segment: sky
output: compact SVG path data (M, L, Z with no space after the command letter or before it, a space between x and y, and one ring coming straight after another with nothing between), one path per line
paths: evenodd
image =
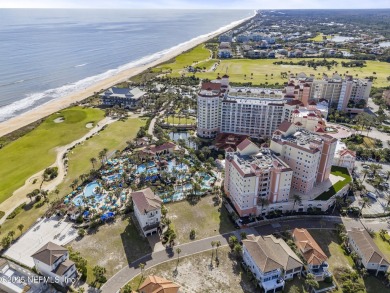
M276 0L272 1L268 0L0 0L0 8L91 8L146 9L346 9L383 8L390 8L390 0L385 0L364 1L362 0Z

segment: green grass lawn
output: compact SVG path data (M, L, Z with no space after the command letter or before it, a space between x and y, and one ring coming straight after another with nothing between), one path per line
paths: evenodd
M179 118L177 115L169 115L168 117L164 118L164 121L169 124L194 124L196 123L196 119L192 117L187 117L189 118L184 117L180 117L180 121Z
M249 293L260 292L260 289L255 289L253 285L237 260L231 255L229 247L222 247L218 249L218 254L220 262L219 266L216 266L215 259L215 249L213 255L213 267L210 266L211 262L212 252L209 251L189 256L181 255L178 263L176 254L173 260L156 266L152 268L145 270L144 275L145 278L150 275L156 275L175 282L181 286L180 292L203 292L208 293L215 292L238 293ZM129 282L132 289L137 290L143 281L141 275L139 275ZM174 273L177 268L177 274Z
M183 201L166 205L168 212L168 217L172 222L175 228L177 235L177 242L182 243L191 241L189 237L191 229L195 229L196 233L196 239L200 239L219 234L225 233L234 230L234 227L228 217L228 213L224 207L221 208L221 212L218 211L219 206L214 206L213 196L207 196L201 199L196 204L192 204L187 201Z
M376 148L375 144L375 140L372 138L365 136L363 138L363 143L357 146L359 146L367 148Z
M55 148L59 146L65 145L81 137L90 130L86 127L86 123L100 121L104 116L104 112L99 109L75 107L72 107L61 111L59 114L54 114L50 116L40 125L35 129L22 137L0 149L0 203L10 197L15 190L22 186L29 177L52 164L55 159ZM55 124L54 120L59 117L64 117L64 122Z
M176 57L174 62L161 64L162 65L155 67L158 69L166 70L170 69L177 73L185 67L191 65L195 62L200 62L205 60L210 57L211 54L209 50L204 47L204 44L201 44L187 52L184 53ZM204 66L203 64L202 67Z
M390 245L389 243L384 241L379 235L379 233L376 233L374 239L373 239L376 244L382 252L387 258L389 261L390 259ZM388 236L387 237L388 240L390 237Z
M211 59L211 60L201 62L195 65L197 67L199 67L203 69L204 68L206 68L206 70L212 69L210 68L219 60L215 59Z
M108 155L116 150L121 150L126 147L126 142L135 138L140 127L145 125L147 119L134 118L130 118L125 121L117 121L107 126L105 130L96 135L82 144L74 148L68 155L68 174L63 183L59 186L60 194L65 195L71 191L70 185L74 179L79 177L82 174L88 173L92 169L92 165L89 158L95 157L97 159L97 163L95 167L100 167L100 161L98 157L99 152L105 148L108 148Z
M92 268L97 265L104 267L107 271L106 276L108 278L133 261L151 252L151 249L146 239L142 237L130 219L128 214L122 219L118 219L113 223L108 223L98 228L98 230L90 234L86 234L83 239L73 241L70 245L75 251L79 251L82 256L88 260L88 273L87 282L90 284L95 280L92 272Z
M348 172L349 171L345 168L336 166L332 166L331 170L331 174L335 175L336 176L340 176L344 178L344 180L340 181L339 181L332 186L329 190L319 195L315 200L327 200L337 193L339 191L346 185L350 183L352 179Z
M319 42L323 41L323 38L324 34L320 33L316 35L317 36L308 40L311 40L315 42ZM332 38L332 36L330 35L326 35L326 39L328 39L328 40Z
M196 73L196 76L202 78L215 79L218 73L221 75L228 74L231 82L251 82L255 85L266 83L273 84L277 83L282 84L289 80L286 78L282 79L280 73L283 72L288 72L296 74L303 72L308 75L313 74L319 78L325 73L331 75L336 71L340 74L345 74L348 70L348 74L355 76L358 74L358 77L363 78L369 76L375 76L378 78L374 82L374 86L387 86L390 84L387 80L389 69L388 63L376 61L367 61L367 66L362 68L347 68L339 66L329 70L325 67L319 67L315 70L306 66L292 65L276 65L272 64L279 59L223 59L215 72ZM351 61L348 59L333 59L340 64L343 61ZM290 60L296 62L307 59L294 58ZM171 76L179 76L179 72L174 70ZM322 60L324 58L309 58ZM253 80L251 77L251 73L253 73ZM330 57L326 60L332 60ZM376 75L372 74L376 71Z

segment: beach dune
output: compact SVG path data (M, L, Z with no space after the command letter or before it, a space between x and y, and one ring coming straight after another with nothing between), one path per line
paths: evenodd
M134 76L150 68L167 61L196 46L210 39L239 25L252 17L253 16L234 22L212 33L195 39L180 46L175 49L170 51L158 59L146 64L134 67L120 72L116 75L100 81L89 87L59 99L53 100L47 103L6 121L0 123L0 137L10 133L47 116L69 106L73 103L77 102L89 97L95 93L108 88L118 83L125 81Z

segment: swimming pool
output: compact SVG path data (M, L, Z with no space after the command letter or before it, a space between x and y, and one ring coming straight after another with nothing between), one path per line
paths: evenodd
M101 202L105 197L105 195L103 194L97 194L95 193L95 189L101 186L95 181L90 183L84 188L84 192L83 193L76 196L72 201L73 202L75 206L80 206L84 205L83 200L85 198L94 197L96 202Z
M111 175L107 176L107 179L110 181L115 181L115 180L120 178L120 174L113 174L115 175Z

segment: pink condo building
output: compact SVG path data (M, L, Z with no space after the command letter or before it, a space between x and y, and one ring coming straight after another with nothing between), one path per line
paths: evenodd
M268 149L260 148L249 140L247 139L237 146L237 152L230 148L226 150L226 159L224 188L227 195L231 200L236 210L240 217L258 214L258 207L261 206L261 198L267 199L270 203L287 202L289 197L293 171L290 167Z
M338 140L328 135L320 135L313 133L290 122L284 121L274 133L271 140L270 149L293 170L293 172L291 188L296 191L302 194L308 194L316 184L319 184L329 179L332 164L335 153L337 142Z

